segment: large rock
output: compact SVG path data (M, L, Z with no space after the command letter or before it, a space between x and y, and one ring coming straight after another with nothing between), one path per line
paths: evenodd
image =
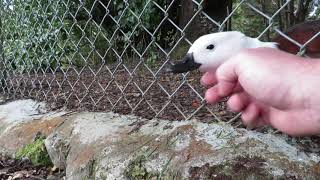
M65 111L54 112L50 112L46 109L46 105L29 99L25 100L20 100L9 102L0 106L0 153L9 154L13 154L19 149L33 141L36 135L40 133L44 135L48 135L53 132L55 128L63 122L63 118L61 116L65 114Z
M154 120L150 121L131 116L122 116L111 113L79 113L68 117L63 126L61 126L47 138L46 143L54 162L59 166L65 163L68 179L94 178L99 179L155 179L161 177L165 179L170 179L174 178L181 179L189 178L193 179L222 178L264 179L277 178L315 179L320 178L319 156L302 152L294 146L290 145L281 137L269 134L263 134L242 129L237 129L225 124L206 124L195 121L172 122L161 120Z
M50 112L45 108L45 104L29 100L20 100L0 105L0 152L14 154L16 150L31 142L38 131L48 136L45 142L49 154L55 166L66 169L66 179L73 179L207 179L283 179L320 179L319 155L305 152L298 148L287 143L284 136L260 133L243 129L236 129L229 125L221 123L205 124L195 120L189 121L179 121L173 122L162 120L147 120L132 116L124 116L112 113L96 113L84 112L80 113Z

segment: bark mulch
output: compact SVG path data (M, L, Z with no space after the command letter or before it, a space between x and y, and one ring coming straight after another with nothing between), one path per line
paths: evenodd
M233 118L235 114L227 110L224 102L218 104L213 106L205 105L205 101L198 96L204 96L205 89L199 83L201 75L199 72L193 72L185 77L181 74L177 75L169 74L162 70L157 73L156 77L146 68L142 64L135 71L127 65L127 70L121 65L115 72L115 68L110 70L116 73L111 73L104 67L100 69L96 68L70 69L65 72L60 71L55 73L38 71L37 73L27 73L11 75L6 82L8 87L5 90L8 97L15 98L30 98L47 101L53 110L65 106L69 109L74 110L103 111L111 111L122 114L132 114L149 119L155 117L170 120L183 120L192 116L204 122L211 122L215 120L215 116L219 118L223 121L227 121ZM160 66L156 66L152 68L153 72L157 72ZM131 74L127 71L134 72Z
M10 158L6 156L0 156L0 180L15 180L13 179L20 180L40 180L49 179L53 180L60 179L64 176L64 171L55 170L51 167L37 166L32 165L31 161L25 158L19 160Z

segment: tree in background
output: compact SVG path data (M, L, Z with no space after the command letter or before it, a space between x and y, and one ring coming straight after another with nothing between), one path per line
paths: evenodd
M207 0L203 1L203 3L199 5L195 4L193 0L184 0L179 3L181 3L179 11L179 27L183 29L187 24L186 32L187 36L190 40L194 40L201 35L211 32L219 30L219 27L218 27L207 19L200 11L202 7L203 12L208 16L214 21L218 23L222 23L228 15L228 14L232 9L232 0L217 0L213 1ZM227 24L226 23L222 29L228 30ZM232 21L227 22L230 23ZM203 21L201 20L206 19Z
M117 0L81 0L55 1L45 0L41 1L31 0L4 0L2 4L3 20L1 29L3 41L3 50L6 62L10 64L11 69L17 69L22 72L33 70L33 72L67 70L70 66L80 68L87 66L93 67L115 62L130 62L136 60L143 60L152 63L159 59L162 51L168 52L171 57L177 54L184 54L188 46L187 41L191 42L201 35L222 30L239 30L250 36L257 36L266 29L270 22L251 8L256 8L270 17L281 8L282 9L273 20L274 25L279 26L283 31L295 24L307 20L312 12L312 18L316 18L320 15L317 7L318 0L292 0L288 3L284 0L249 0L245 1L241 0L140 0L133 1ZM275 34L271 31L266 31L264 38L268 39ZM232 13L231 18L225 20ZM216 25L223 23L220 27ZM185 31L181 32L177 28Z

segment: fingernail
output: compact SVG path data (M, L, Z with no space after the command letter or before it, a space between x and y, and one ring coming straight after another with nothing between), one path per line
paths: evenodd
M247 123L246 129L250 131L254 129L255 127L254 123L249 123L248 125Z

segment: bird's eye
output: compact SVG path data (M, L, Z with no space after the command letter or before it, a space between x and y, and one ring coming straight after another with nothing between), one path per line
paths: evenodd
M213 50L215 46L213 44L209 44L211 45L208 45L206 49L212 50L212 48Z

